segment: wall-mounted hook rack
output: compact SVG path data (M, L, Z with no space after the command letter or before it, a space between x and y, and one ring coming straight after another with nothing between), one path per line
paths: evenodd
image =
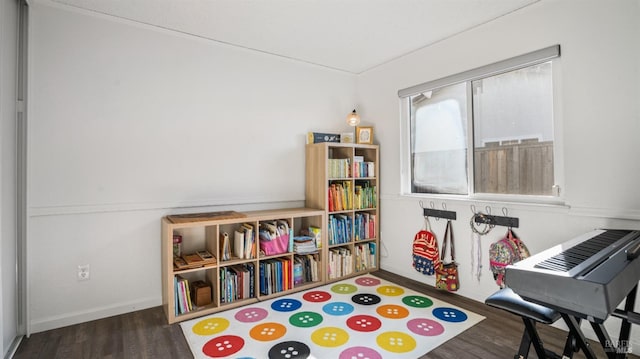
M518 228L519 224L519 219L515 217L498 216L486 214L482 216L475 216L474 219L476 223L481 224L486 224L494 226L501 226L513 228Z
M423 214L425 217L444 218L442 219L456 220L457 216L456 211L441 210L430 208L423 208Z

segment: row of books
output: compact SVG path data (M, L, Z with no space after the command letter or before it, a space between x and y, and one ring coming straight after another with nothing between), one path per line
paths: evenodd
M328 280L339 278L346 275L353 273L353 259L352 254L349 248L343 247L338 248L334 248L329 250L328 255Z
M363 156L354 156L353 171L353 178L371 177L375 177L375 162L365 162Z
M356 241L366 239L375 238L376 232L376 215L365 212L355 212L354 227L354 240Z
M174 276L174 284L175 306L175 311L176 315L187 313L193 310L193 306L192 304L189 284L188 280L180 276Z
M253 284L255 280L255 267L253 263L246 263L241 265L237 265L221 268L219 272L220 276L220 303L229 303L240 300L255 297L254 286Z
M350 174L350 168L351 168L349 159L328 159L328 178L347 178L351 177Z
M375 177L375 162L364 161L364 156L354 156L353 161L353 166L350 165L350 159L347 158L343 159L328 159L328 178L348 178L352 177L356 178Z
M253 225L249 223L242 223L240 227L234 230L233 237L233 241L231 240L230 235L226 232L222 232L220 235L220 257L224 262L233 258L240 259L251 259L255 258L256 248L255 230Z
M358 272L377 267L377 246L375 242L369 242L355 245L354 249L355 253L355 271Z
M334 182L329 185L328 192L328 208L330 212L346 210L350 210L353 209L353 191L351 181L345 181L343 182Z
M320 261L318 254L307 254L305 255L298 255L294 256L293 277L294 275L294 285L299 285L304 283L315 282L319 280L318 268Z
M328 224L328 244L331 245L341 244L350 242L352 237L352 220L351 216L347 215L339 214L333 214L329 215Z
M292 289L290 275L292 271L291 261L284 258L275 258L259 262L260 286L260 293L264 295L269 295L275 293Z
M375 208L377 204L376 186L370 186L369 181L359 181L355 183L353 204L354 209L360 209Z
M352 253L350 249L346 247L333 248L329 250L327 261L328 261L328 280L335 279L354 273L354 267L356 272L363 271L377 267L377 246L375 242L371 242L354 245L354 253Z

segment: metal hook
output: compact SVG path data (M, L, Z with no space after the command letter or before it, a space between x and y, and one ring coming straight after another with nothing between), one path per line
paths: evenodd
M424 201L420 200L419 203L420 208L423 209L424 209L423 202Z
M446 212L447 208L447 207L445 202L442 202L442 206L443 210L445 210Z
M508 209L505 207L503 207L502 210L503 215L506 217L508 217Z
M470 207L472 213L475 214L476 214L476 208L474 204L471 204Z
M434 201L430 201L430 208L434 210L435 210L435 205ZM436 221L439 221L439 217L435 216L437 217L435 217Z
M490 215L491 215L491 207L487 205L485 208L487 214Z

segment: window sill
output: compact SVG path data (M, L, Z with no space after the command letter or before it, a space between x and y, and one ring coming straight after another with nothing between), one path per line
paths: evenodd
M424 201L450 201L475 206L477 211L487 212L484 207L509 207L509 209L520 209L544 208L545 211L552 210L568 211L570 208L561 197L539 196L524 196L493 194L460 195L444 194L429 194L401 193L400 197L420 199ZM427 207L429 202L423 204ZM493 214L500 214L494 212Z

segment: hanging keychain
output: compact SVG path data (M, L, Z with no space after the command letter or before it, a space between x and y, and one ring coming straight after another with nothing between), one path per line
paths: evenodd
M474 214L471 218L470 222L471 232L471 260L472 276L475 276L478 281L480 281L482 270L482 259L481 236L489 233L494 226L488 223L485 216L482 212L475 212L475 206L472 206L472 211ZM481 229L477 225L476 219L478 218L480 223L484 223L484 227Z

